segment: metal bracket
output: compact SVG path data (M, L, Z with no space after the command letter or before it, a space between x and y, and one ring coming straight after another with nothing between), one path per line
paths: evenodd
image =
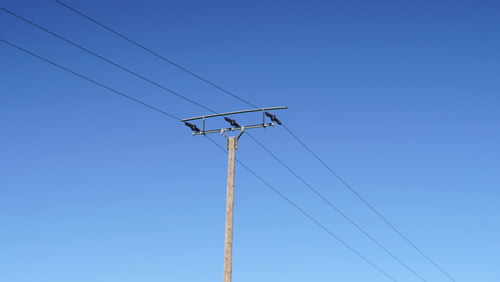
M245 131L245 126L243 126L237 129L240 129L240 133L236 136L235 135L236 141L238 141ZM224 136L226 139L230 139L229 138L226 134L225 135L226 131L231 131L233 130L228 130L226 128L222 128L221 130L220 128L220 134ZM202 132L201 132L200 134L206 134Z
M237 135L236 140L240 140L239 139L243 134L245 131L245 126L242 126L241 129L240 133Z

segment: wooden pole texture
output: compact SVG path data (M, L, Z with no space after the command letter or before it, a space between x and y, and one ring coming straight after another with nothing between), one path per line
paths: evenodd
M232 282L232 253L233 231L233 219L234 197L234 181L235 171L234 173L235 165L235 151L237 147L237 137L229 137L227 141L228 155L228 168L227 183L226 206L225 236L224 268L224 282Z

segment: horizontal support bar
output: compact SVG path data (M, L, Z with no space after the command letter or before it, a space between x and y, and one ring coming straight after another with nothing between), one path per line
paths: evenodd
M254 112L263 111L282 110L289 108L285 106L281 106L283 107L275 107L263 108L246 110L230 112L215 114L208 115L204 116L194 117L180 120L183 122L195 120L210 118L214 117L232 115L237 114Z
M274 126L274 123L262 123L264 124L248 125L250 126L235 127L225 128L210 130L197 132L193 132L193 135L202 135L214 133L221 133L234 131L241 130L251 129L258 128L262 128Z

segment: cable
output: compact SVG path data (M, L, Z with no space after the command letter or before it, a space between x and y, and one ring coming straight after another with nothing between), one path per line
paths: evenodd
M37 28L65 42L71 45L112 65L147 82L156 86L186 101L211 112L216 114L217 112L177 92L172 90L137 73L110 60L82 46L39 25L7 9L0 7L0 9L9 14Z
M261 108L257 106L242 98L219 86L213 83L201 76L185 68L171 60L157 53L134 40L110 28L102 23L78 10L59 0L54 0L55 2L68 9L74 12L88 20L94 23L116 35L134 45L144 50L162 60L172 65L196 78L203 81L219 90L224 92L229 95L255 108Z
M119 95L165 115L176 120L181 120L175 116L130 96L123 93L103 84L85 76L75 72L65 67L45 58L1 38L0 41L36 58L59 68L74 75L79 77ZM358 251L352 247L315 219L281 193L239 160L235 160L241 165L255 176L258 178L278 195L301 212L304 215L341 243L348 248L391 280L397 282L394 278L384 271L370 260L364 256ZM214 144L224 151L226 151L213 140L207 136Z
M146 107L162 114L178 121L181 119L177 117L160 109L150 105L140 100L123 93L101 83L94 80L90 78L75 72L65 67L38 55L34 53L16 45L1 38L0 37L0 41L23 52L61 69L72 74L90 82L108 90L116 94L126 98L133 101Z
M425 258L434 266L444 274L452 281L456 281L453 277L442 268L436 263L425 253L419 248L406 236L397 228L384 216L373 206L363 197L350 185L337 173L329 166L315 153L295 134L287 127L283 124L283 128L294 138L315 158L332 174L347 188L360 200L382 220L394 231Z
M284 167L301 182L313 192L317 196L329 206L333 209L338 213L361 232L368 238L404 267L412 273L422 281L427 281L427 280L405 263L402 260L389 250L376 239L360 226L349 217L341 210L331 201L327 199L324 195L314 188L302 177L279 158L260 142L249 133L246 134L257 144L277 161Z
M132 44L146 51L164 61L174 66L196 78L229 95L242 102L255 108L261 108L242 98L228 90L191 71L185 68L173 61L155 52L134 40L114 30L93 18L59 0L54 0L55 2L68 9L76 13L90 21L96 24L118 36ZM409 244L423 256L433 265L451 280L454 281L456 280L420 249L406 236L383 216L377 211L363 198L346 183L342 180L341 180L348 188L385 222ZM315 154L287 128L285 129L325 166L327 165ZM332 171L340 181L340 178L336 173Z
M59 0L54 0L55 2L68 9L74 12L88 20L96 24L136 46L146 51L160 59L174 66L196 78L229 95L242 102L255 108L261 108L243 98L242 98L228 90L191 71L186 68L148 48L134 40L114 30L93 18ZM287 132L289 133L324 165L352 192L375 213L392 229L398 234L411 246L434 266L452 281L456 281L455 279L419 248L414 243L379 212L344 181L332 170L298 138L290 129L286 128Z
M397 281L395 279L370 260L339 237L329 229L312 216L283 194L276 188L264 179L242 162L236 158L236 162L243 167L264 184L272 191L281 198L296 209L302 214L328 234L361 258L366 262L376 269L381 273L393 281ZM208 139L220 149L224 152L226 152L226 150L212 139L209 136L205 135Z

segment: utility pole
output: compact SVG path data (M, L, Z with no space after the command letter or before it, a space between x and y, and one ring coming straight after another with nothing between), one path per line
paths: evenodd
M235 167L235 152L237 148L237 144L238 140L237 137L229 137L227 141L228 157L228 167L227 182L226 205L226 211L225 234L224 264L224 282L231 282L232 272L232 252L233 230L233 219L234 197L234 189Z
M224 282L232 282L232 259L233 237L233 222L234 200L235 161L235 153L238 146L238 141L246 129L263 128L270 127L281 123L275 115L269 113L268 111L288 109L285 107L274 107L272 108L265 108L231 112L190 118L181 120L186 126L190 127L194 135L204 135L214 133L220 133L226 138L227 142L228 159L227 178L226 205L225 232L224 259ZM243 114L253 112L262 112L262 123L244 126L240 126L235 120L227 117L229 115ZM224 120L229 123L232 127L208 130L205 130L206 120L215 117L224 117ZM202 130L195 124L188 121L202 120ZM232 132L239 131L238 136L226 136L226 132ZM266 116L271 122L266 123Z

